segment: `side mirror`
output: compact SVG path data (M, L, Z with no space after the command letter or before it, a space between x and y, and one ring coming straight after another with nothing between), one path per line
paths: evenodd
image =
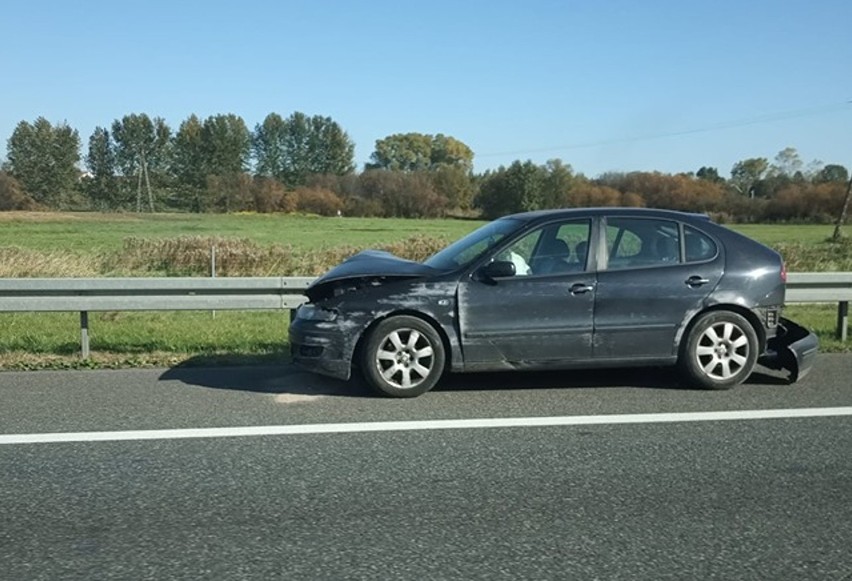
M505 278L515 276L516 270L514 263L510 261L494 261L479 269L480 277L486 280L492 281L497 278Z

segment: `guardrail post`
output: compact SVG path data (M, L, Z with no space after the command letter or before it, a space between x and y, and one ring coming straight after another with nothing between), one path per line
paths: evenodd
M89 358L90 354L90 350L88 328L88 311L81 311L80 314L81 336L81 344L82 358L85 359Z
M848 337L848 313L849 301L840 301L838 305L837 326L837 337L844 343Z

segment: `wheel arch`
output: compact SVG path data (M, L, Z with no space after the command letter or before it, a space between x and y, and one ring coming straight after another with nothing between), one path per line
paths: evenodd
M420 319L431 326L438 334L441 339L442 345L444 349L444 367L441 373L444 373L451 368L455 354L449 338L445 329L435 318L424 312L410 309L402 309L387 313L375 318L361 333L358 339L351 359L353 368L360 362L365 342L375 327L385 320L398 316L410 316Z
M756 313L752 310L739 304L727 303L720 303L708 307L695 312L681 329L676 339L677 351L679 358L686 345L686 339L691 332L698 319L707 313L725 311L735 313L742 316L747 320L754 330L758 340L758 354L765 351L767 339L766 330Z

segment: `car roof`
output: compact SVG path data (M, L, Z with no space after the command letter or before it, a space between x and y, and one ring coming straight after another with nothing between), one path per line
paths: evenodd
M673 210L649 208L623 207L596 207L592 208L573 208L540 210L513 214L505 217L527 221L535 221L566 218L565 219L617 214L621 216L641 217L648 218L652 217L691 221L710 221L710 217L705 214L684 212Z

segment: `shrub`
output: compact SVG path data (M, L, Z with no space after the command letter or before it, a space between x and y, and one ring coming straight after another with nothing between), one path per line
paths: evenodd
M33 210L37 209L37 205L35 201L24 192L22 187L18 181L13 177L5 172L0 171L0 211Z
M295 212L297 208L297 195L293 192L288 192L281 183L273 179L267 178L257 178L253 184L252 191L254 199L254 207L257 212L266 213L278 212L287 213Z
M615 189L607 186L596 185L590 182L583 182L576 185L572 190L570 196L570 200L573 206L578 207L586 207L617 206L622 204L622 193ZM642 198L635 194L628 193L629 199L635 203Z
M344 207L343 201L335 194L329 190L301 187L294 192L296 202L296 206L299 211L316 214L324 216L330 216L337 215Z
M764 219L783 221L805 221L823 223L829 223L835 221L840 212L845 192L845 184L835 182L818 184L790 184L782 188L773 199L768 202L764 215Z
M420 218L441 216L447 207L447 199L437 193L428 174L424 172L405 173L400 171L378 170L368 170L359 175L359 185L360 197L369 203L364 207L381 210L380 216L385 217Z
M130 237L124 240L122 249L105 258L103 268L109 275L126 275L211 276L212 252L215 247L216 274L220 276L274 276L292 272L293 252L290 246L264 246L246 239L218 237L183 236L175 238L154 239Z
M64 250L46 251L41 251L16 247L0 247L0 278L59 277L92 277L101 274L100 270L99 257L81 256Z

